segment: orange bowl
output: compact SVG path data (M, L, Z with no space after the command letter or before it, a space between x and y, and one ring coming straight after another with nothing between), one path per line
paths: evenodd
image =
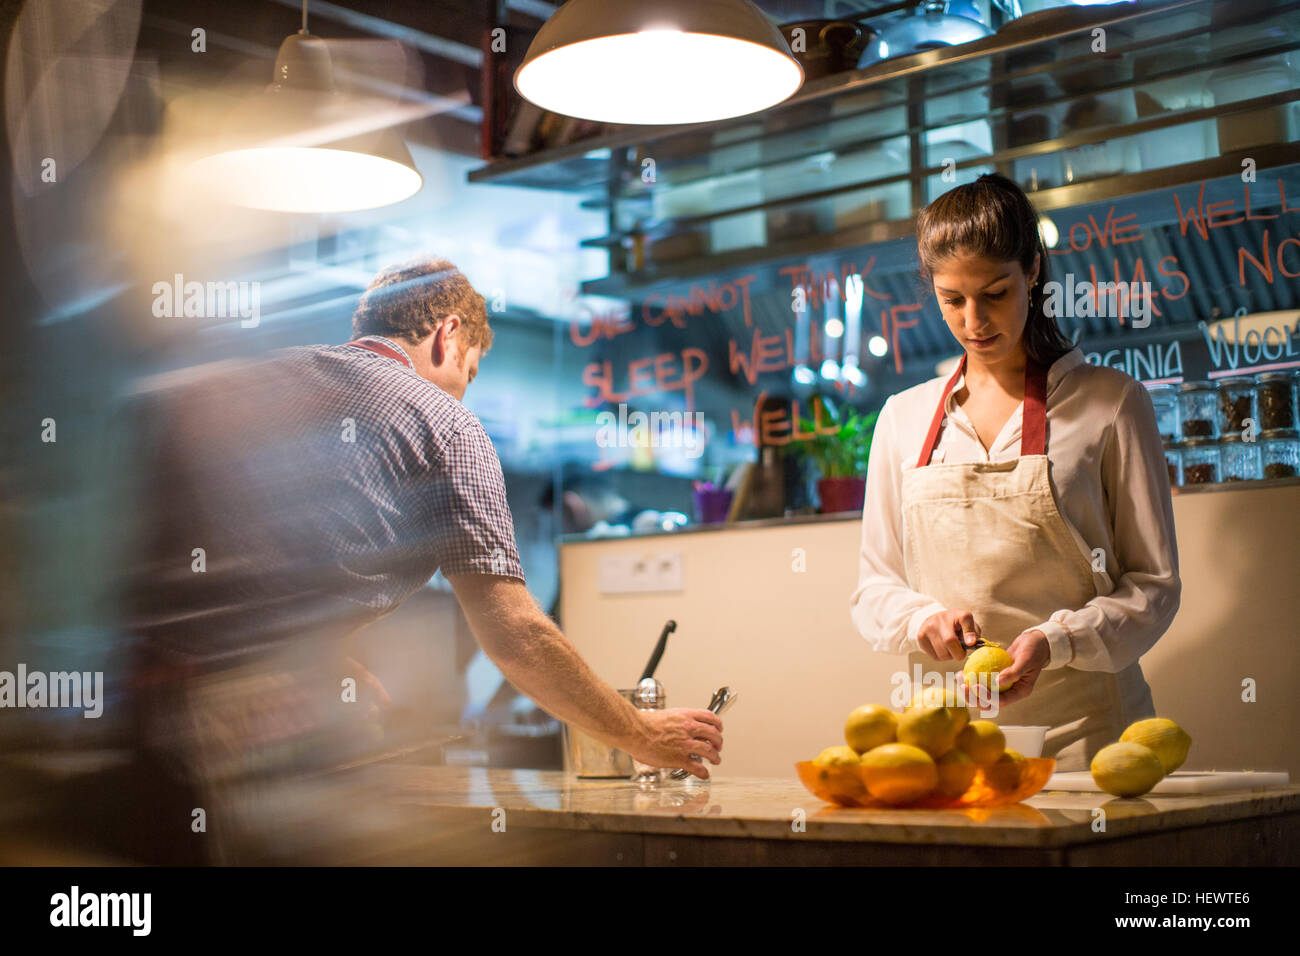
M860 768L852 767L822 767L809 760L795 764L800 780L807 790L825 802L842 806L885 809L916 808L930 809L1003 806L1015 804L1041 791L1054 771L1056 760L1049 758L1026 758L1026 767L1018 787L1010 791L999 791L991 786L985 777L983 768L979 768L969 788L960 796L952 798L939 795L931 795L904 805L889 804L871 797L867 792Z

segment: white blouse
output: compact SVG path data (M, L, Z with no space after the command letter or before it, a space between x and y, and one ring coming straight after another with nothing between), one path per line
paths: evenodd
M1093 570L1098 596L1081 608L1061 608L1036 628L1046 633L1051 651L1050 669L1069 665L1079 670L1119 672L1142 656L1168 628L1178 608L1181 590L1169 478L1153 406L1144 385L1117 369L1088 365L1077 347L1051 365L1047 382L1049 480L1061 515L1075 531L1078 545ZM927 617L946 608L940 603L907 587L903 562L901 488L903 468L915 465L946 380L944 375L889 397L879 415L869 455L857 589L851 597L851 616L860 634L878 651L901 654L919 650L916 633ZM1013 413L987 454L968 416L952 397L964 386L962 376L945 403L946 420L932 462L1006 461L1019 457L1023 405ZM1093 549L1102 549L1105 562L1094 560Z

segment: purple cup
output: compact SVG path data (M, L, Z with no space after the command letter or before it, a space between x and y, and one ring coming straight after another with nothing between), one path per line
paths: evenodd
M696 521L703 524L712 523L720 523L725 521L732 501L732 493L731 489L712 487L703 487L694 489L694 508Z

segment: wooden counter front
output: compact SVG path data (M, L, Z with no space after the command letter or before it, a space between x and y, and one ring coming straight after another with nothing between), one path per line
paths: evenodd
M868 810L830 807L808 793L791 774L790 779L724 778L705 784L677 784L644 791L627 781L585 781L554 771L386 765L366 769L367 785L390 806L399 806L408 839L374 862L407 864L771 865L828 864L889 865L1035 864L1040 865L1293 865L1300 862L1300 787L1198 795L1120 799L1101 794L1045 791L1014 807L956 810ZM1098 807L1105 811L1105 828L1093 827Z

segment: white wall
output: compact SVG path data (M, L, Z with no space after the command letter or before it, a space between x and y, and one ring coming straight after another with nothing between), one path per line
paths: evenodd
M869 702L887 703L891 674L906 667L906 658L872 653L848 619L848 598L855 585L859 521L838 521L733 529L649 538L567 543L561 547L565 632L602 678L623 689L636 681L666 618L679 622L657 674L672 706L705 707L714 688L729 683L741 696L725 717L724 763L713 772L733 776L791 776L795 761L813 758L824 746L841 743L843 719L854 706ZM1175 495L1174 504L1183 580L1182 605L1174 624L1142 662L1160 715L1177 720L1195 740L1184 769L1283 769L1300 776L1300 562L1300 484L1277 487ZM683 553L686 587L678 594L602 596L598 588L597 564L603 555L665 551ZM1242 680L1257 682L1257 703L1242 703ZM794 548L807 552L807 573L791 571Z

